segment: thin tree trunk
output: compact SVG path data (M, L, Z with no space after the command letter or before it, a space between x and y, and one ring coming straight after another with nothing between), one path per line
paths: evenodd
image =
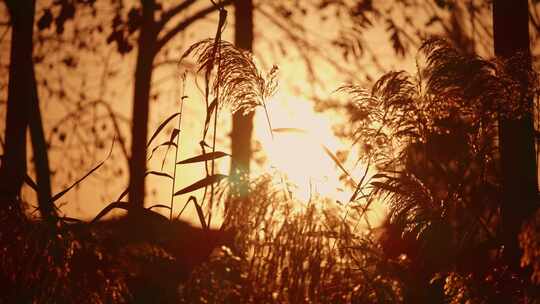
M145 191L145 179L147 150L146 147L148 135L148 117L151 82L157 37L157 27L154 20L155 2L152 0L141 0L143 9L142 18L143 19L138 40L138 49L135 75L133 113L132 136L132 144L130 164L130 173L129 196L130 203L138 207L144 207Z
M30 105L30 113L29 126L32 144L33 154L33 159L36 173L36 177L38 201L38 208L42 218L49 220L53 220L58 216L54 205L51 201L52 193L51 188L50 171L47 146L45 138L39 104L39 99L36 82L34 64L31 65L32 73L32 90L33 98Z
M231 170L230 175L233 182L233 193L242 197L248 194L248 184L250 169L250 161L252 157L252 151L251 142L253 127L253 122L254 112L247 115L238 112L233 115L233 119L231 137ZM252 0L239 0L234 2L235 18L235 45L248 51L253 51L253 5Z
M534 212L538 206L536 198L538 189L536 159L534 137L534 128L532 114L532 100L525 98L521 101L528 111L520 118L501 118L499 122L500 151L503 187L502 220L503 241L505 246L505 257L514 269L518 269L521 253L518 243L517 236L525 219ZM523 86L523 91L527 90L529 84L527 74L531 68L531 56L529 47L528 12L528 0L494 0L493 7L494 46L496 56L504 60L513 60L508 68L513 77L521 82Z
M9 75L8 95L5 136L6 142L2 165L0 169L0 195L2 202L0 208L19 207L16 201L19 196L26 172L26 129L29 118L29 111L33 96L32 90L28 90L32 83L32 60L33 38L33 29L35 2L31 0L10 0L6 2L10 14L12 29Z

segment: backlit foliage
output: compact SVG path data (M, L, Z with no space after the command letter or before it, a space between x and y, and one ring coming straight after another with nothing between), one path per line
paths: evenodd
M213 80L212 88L215 95L218 91L221 98L219 101L220 105L225 105L230 106L233 112L240 111L245 114L251 112L258 106L264 106L266 99L272 96L277 86L277 78L278 70L277 66L273 66L271 70L265 75L261 74L254 61L251 53L237 48L232 44L226 41L221 40L217 42L213 39L206 39L194 44L183 54L182 59L191 55L195 56L199 67L199 71L211 71L215 69L217 73Z
M478 57L461 54L441 40L428 40L420 49L426 60L425 66L418 64L417 75L410 75L404 72L389 72L379 79L370 91L354 86L345 86L340 89L349 93L355 105L351 115L356 130L355 141L359 143L362 160L374 163L379 172L371 178L372 193L389 205L388 225L397 232L397 241L405 244L401 249L398 243L387 243L390 248L411 264L405 268L412 272L422 272L424 276L416 276L416 280L424 281L425 286L434 289L444 279L444 287L440 291L457 303L466 302L467 294L481 294L486 299L494 299L497 293L505 294L514 300L527 296L526 286L501 261L499 233L501 184L498 166L497 125L500 117L519 117L526 110L517 104L525 97L533 97L537 86L531 85L529 90L523 90L523 82L510 77L509 70L519 68L522 59L519 55L508 62L489 61ZM535 76L532 72L526 82L534 84ZM425 294L421 299L433 301L433 295Z

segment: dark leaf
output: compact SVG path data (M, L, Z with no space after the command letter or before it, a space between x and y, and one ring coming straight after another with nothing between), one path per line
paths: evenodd
M53 17L51 12L49 9L45 9L43 14L39 19L37 25L38 25L38 29L41 30L49 28L53 20Z
M169 141L172 142L175 140L178 135L180 131L180 130L176 128L174 128L171 134Z
M134 33L141 25L142 21L142 17L141 15L140 8L133 8L129 11L128 16L128 20L127 22L128 26L128 30L130 34Z
M171 134L169 141L165 143L167 147L167 149L163 158L161 169L162 170L163 170L165 163L165 161L171 146L174 146L177 150L178 148L178 147L177 143L174 142L178 135L180 131L179 129L175 128L174 128Z
M204 213L201 206L197 203L197 201L196 197L192 196L189 197L189 198L182 209L179 213L177 217L177 219L179 218L190 202L194 202L193 203L195 206L199 220L203 229L207 229L208 228L205 221L204 214Z
M216 152L212 152L200 155L187 159L178 162L177 164L184 164L202 162L220 158L226 156L231 156L225 152L217 151Z
M152 142L166 125L173 119L181 113L176 112L178 113L175 113L170 116L164 121L162 123L156 130L151 137L147 144L147 148L149 147Z
M149 160L151 159L156 150L162 147L167 147L167 152L171 145L172 146L177 147L177 144L175 142L169 141L165 141L167 142L162 143L159 145L153 148L148 159Z
M180 190L175 193L174 192L174 196L180 195L192 192L199 189L206 187L212 184L220 181L223 179L227 178L228 176L220 174L214 174L216 175L209 176L202 179L196 182L191 185Z
M402 40L401 33L402 35L401 29L399 29L396 25L391 19L387 19L387 26L386 30L390 33L390 39L392 43L392 46L396 54L400 56L405 56L406 51L405 46Z

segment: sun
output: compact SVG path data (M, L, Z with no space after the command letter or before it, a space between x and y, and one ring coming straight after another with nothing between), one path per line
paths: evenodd
M331 201L345 203L341 206L347 206L354 190L346 187L340 179L342 172L328 153L336 154L337 151L349 151L349 157L342 164L355 181L360 181L366 170L365 166L357 162L359 152L351 148L349 144L336 137L332 131L332 120L336 118L324 113L315 112L311 101L298 97L278 93L267 105L270 121L273 131L270 131L264 110L257 112L255 119L255 138L260 141L267 160L265 167L261 168L262 172L276 171L283 175L294 186L289 188L295 201L307 203L315 196L328 199ZM387 208L378 200L370 205L370 209L366 215L372 225L376 226L382 223L387 213ZM375 174L369 169L369 174Z
M339 180L339 173L333 160L328 156L323 147L328 147L330 151L335 151L343 146L339 139L335 137L331 129L331 122L330 117L314 111L311 103L307 100L278 93L267 105L270 121L273 131L270 132L266 116L263 111L257 113L255 135L260 142L268 160L267 169L276 169L284 175L290 183L296 186L291 189L294 197L302 201L308 201L314 194L333 198L340 200L347 195L343 194L341 182Z

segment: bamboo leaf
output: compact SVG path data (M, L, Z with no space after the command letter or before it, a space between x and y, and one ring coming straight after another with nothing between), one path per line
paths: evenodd
M184 188L174 193L174 196L180 195L192 192L201 188L206 187L212 184L220 181L228 177L227 175L218 174L214 174L216 175L208 176L196 182L191 185Z
M180 161L176 164L185 164L192 163L203 162L220 158L226 156L231 156L225 152L217 151L216 152L212 152L203 154L190 158Z
M170 116L164 121L161 124L156 130L151 137L147 144L147 148L150 146L153 141L165 126L173 119L181 113L176 112L178 113L175 113Z

